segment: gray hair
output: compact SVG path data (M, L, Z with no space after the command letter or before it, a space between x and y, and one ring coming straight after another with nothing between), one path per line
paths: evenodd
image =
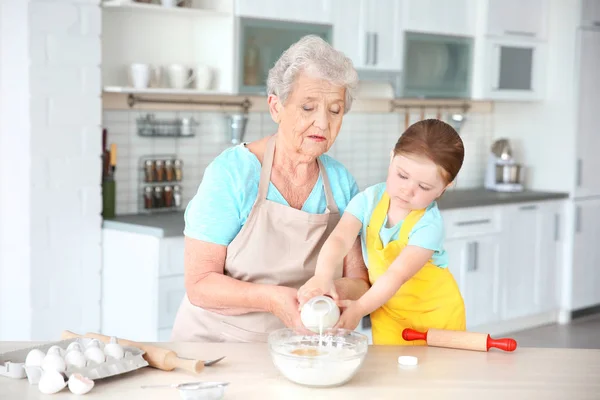
M354 94L358 81L358 75L351 60L341 52L335 49L323 39L315 35L309 35L302 38L285 51L268 73L267 84L267 93L278 96L284 104L286 101L300 72L306 71L345 89L345 103L344 114L350 110L354 98Z

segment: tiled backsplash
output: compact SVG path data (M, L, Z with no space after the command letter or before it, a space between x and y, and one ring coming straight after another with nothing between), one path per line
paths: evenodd
M193 116L199 123L195 137L170 138L137 136L136 119L148 112L106 110L104 116L103 123L108 132L108 143L117 143L117 163L116 174L117 196L117 215L138 213L141 174L140 157L151 155L176 154L183 162L182 203L184 207L195 194L206 167L218 154L231 145L227 133L225 114L217 112L153 112L157 119L169 119ZM404 114L392 113L379 114L351 112L344 117L342 129L329 154L345 165L354 176L361 189L378 182L385 180L390 151L404 128ZM492 114L469 114L461 132L466 151L465 162L457 180L457 188L482 187L486 159L492 136ZM274 133L277 127L268 113L251 113L244 140L249 142ZM411 123L417 121L420 115L416 112L411 118ZM425 118L433 118L434 114L429 115Z

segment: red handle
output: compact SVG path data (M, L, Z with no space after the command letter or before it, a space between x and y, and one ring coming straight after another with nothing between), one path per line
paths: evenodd
M402 338L406 341L423 340L427 341L427 332L421 332L408 328L407 328L403 330L402 334Z
M517 342L513 339L508 338L498 339L493 339L488 334L487 343L487 350L493 347L509 352L514 351L517 347Z

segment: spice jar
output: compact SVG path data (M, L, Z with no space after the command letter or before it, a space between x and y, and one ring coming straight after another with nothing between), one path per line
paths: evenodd
M165 186L164 189L164 206L167 207L173 207L173 190L171 186Z
M148 186L147 185L144 189L144 207L145 209L149 209L153 208L153 192L152 187Z
M165 160L164 165L166 181L170 182L174 181L174 177L173 162L172 160Z
M182 160L178 159L177 158L174 162L174 171L175 179L177 182L181 182L182 180L182 168L183 164Z
M165 176L164 161L162 160L157 160L155 161L156 169L156 181L159 182L165 181L164 180Z
M179 185L175 185L173 188L173 198L174 206L178 208L181 206L182 199L181 198L181 189Z
M155 165L153 160L146 160L144 164L145 182L152 182L154 181L155 173Z
M159 186L155 186L157 187L154 187L154 197L153 208L159 208L163 207L164 202L163 201L163 188Z

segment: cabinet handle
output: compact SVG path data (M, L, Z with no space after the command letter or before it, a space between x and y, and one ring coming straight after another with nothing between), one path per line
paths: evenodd
M600 21L594 21L593 24L594 26L599 27L600 27Z
M581 210L581 206L577 206L576 209L576 233L580 233L582 229L581 222L582 224L581 218L581 214L582 214Z
M370 54L371 56L370 50L371 46L370 37L371 33L367 32L365 34L365 40L366 44L365 48L366 52L365 55L365 65L369 65L370 63Z
M576 181L577 187L581 187L582 183L582 165L583 161L580 157L579 159L578 157L577 164Z
M536 205L529 205L525 206L522 206L518 208L523 211L531 210L535 210L539 207Z
M491 220L489 219L479 219L481 220L462 221L456 222L455 225L460 226L478 225L487 224L491 222Z
M373 33L373 43L374 41L373 50L374 54L373 59L373 63L375 66L378 62L378 33Z
M469 244L469 258L468 269L466 269L470 272L473 272L477 270L478 247L478 243L476 242L472 242L470 243Z
M559 236L560 216L557 212L555 215L555 221L554 239L555 241L559 241L560 237Z
M505 34L509 35L520 36L534 37L536 36L535 32L518 31L508 30L504 30Z

